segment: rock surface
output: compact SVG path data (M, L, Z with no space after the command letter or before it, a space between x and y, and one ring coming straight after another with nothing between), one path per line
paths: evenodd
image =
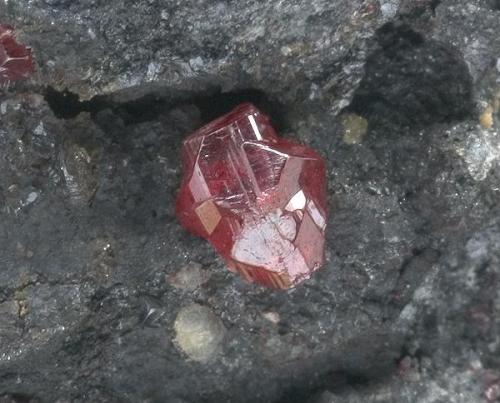
M0 401L13 402L437 402L477 402L498 400L500 382L500 6L496 0L363 0L159 2L155 0L127 1L11 0L0 3L0 23L14 26L20 42L32 47L37 71L30 79L0 90L0 366ZM187 234L175 219L174 202L180 181L179 150L183 136L243 101L250 101L270 115L280 133L318 149L328 161L330 209L326 267L297 289L279 293L250 285L226 270L207 244ZM204 358L196 361L180 346L175 323L187 306L195 306L218 337ZM185 280L189 266L197 267L191 287Z

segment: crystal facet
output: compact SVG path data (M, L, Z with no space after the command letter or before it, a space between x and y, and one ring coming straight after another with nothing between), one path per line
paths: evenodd
M326 198L326 174L324 161L320 155L310 148L279 137L271 125L268 118L251 104L246 103L191 134L183 143L182 156L184 175L176 206L176 213L182 225L193 234L208 239L215 248L225 259L230 270L238 272L249 281L254 281L271 288L290 288L306 279L323 264L327 205Z
M24 79L28 77L34 70L31 50L21 44L17 43L13 35L13 30L10 26L2 25L0 23L0 85L9 83L12 81Z

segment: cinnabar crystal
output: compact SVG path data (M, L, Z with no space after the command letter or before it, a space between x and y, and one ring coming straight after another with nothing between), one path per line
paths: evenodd
M176 213L182 225L193 234L207 239L224 258L230 270L241 273L248 281L253 281L272 288L291 288L306 279L323 264L327 205L326 198L326 174L324 161L318 153L303 145L278 137L268 118L252 105L247 103L239 106L228 114L219 118L196 131L184 140L182 154L184 175L176 206Z
M27 78L34 70L31 50L23 45L17 43L13 35L13 30L10 26L0 25L0 85L9 84L10 82Z

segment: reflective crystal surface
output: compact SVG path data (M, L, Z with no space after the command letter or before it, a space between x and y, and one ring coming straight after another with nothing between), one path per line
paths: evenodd
M271 288L290 288L309 277L323 264L326 220L326 180L325 163L321 156L310 148L279 137L271 126L268 118L252 105L247 103L239 106L228 114L212 122L193 133L183 142L182 157L184 175L176 206L176 212L181 224L193 234L206 238L225 259L230 270L240 273L249 281L254 281Z
M31 50L22 45L17 43L13 35L13 30L11 27L0 24L0 85L9 83L16 80L27 78L29 74L34 71Z

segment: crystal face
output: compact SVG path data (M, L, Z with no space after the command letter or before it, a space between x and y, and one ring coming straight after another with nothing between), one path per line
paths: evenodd
M326 173L324 161L320 155L310 148L279 137L271 125L268 118L252 105L247 103L242 105L191 134L183 143L182 158L184 175L176 205L176 214L182 225L193 234L209 240L219 254L223 256L230 270L240 273L245 279L273 288L290 288L306 279L323 264L326 220Z
M32 56L30 49L16 42L13 35L13 30L11 27L0 24L0 85L5 84L9 84L10 82L27 78L34 70Z

